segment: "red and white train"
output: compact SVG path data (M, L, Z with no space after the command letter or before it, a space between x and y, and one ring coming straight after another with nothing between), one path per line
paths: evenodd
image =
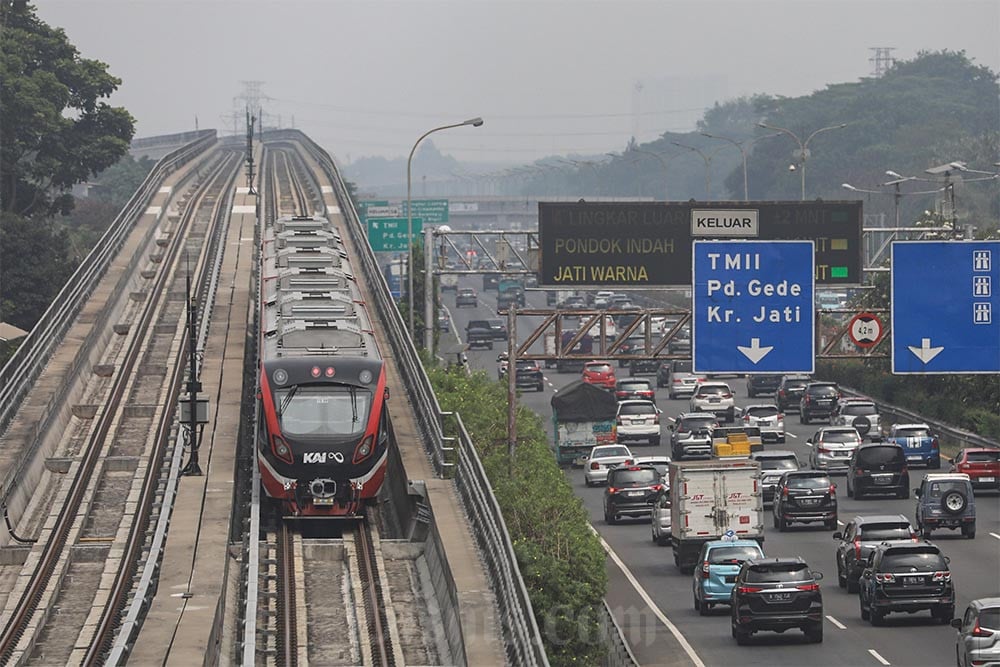
M326 217L281 217L262 234L258 408L258 463L265 494L280 503L285 516L350 518L362 515L365 501L375 498L385 477L389 434L385 367L371 327L371 322L339 232Z

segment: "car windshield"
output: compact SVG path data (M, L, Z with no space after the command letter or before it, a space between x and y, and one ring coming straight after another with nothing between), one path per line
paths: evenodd
M940 553L936 549L910 550L894 550L890 549L884 555L881 564L880 569L884 571L947 571L948 567Z
M950 491L965 491L967 488L967 482L964 480L945 480L943 481L935 481L930 484L929 493L930 497L935 498L940 498L944 494Z
M789 456L787 457L764 457L756 459L760 462L762 470L794 470L798 468L797 460L793 457Z
M691 373L693 368L693 362L688 360L683 361L673 361L673 371L680 373Z
M759 547L747 545L745 546L729 546L712 548L709 552L708 560L710 564L739 564L750 558L760 557L762 553Z
M758 418L768 418L778 414L778 409L774 406L756 406L754 407L749 407L746 411L748 415Z
M983 609L979 615L979 624L982 629L986 629L994 631L1000 630L1000 608L995 607L993 608Z
M629 450L624 447L606 447L594 451L593 456L594 458L617 457L629 456Z
M702 385L698 391L698 395L702 396L707 395L716 395L729 394L730 392L728 387L721 385Z
M967 462L995 462L1000 461L1000 450L992 451L969 452L967 456Z
M751 583L792 582L812 580L812 577L806 565L801 563L774 563L755 565L749 568L746 574L745 581Z
M603 363L605 364L587 364L585 368L588 372L600 373L604 373L612 371L610 364Z
M808 380L786 380L784 385L786 389L801 390L808 384Z
M645 381L630 381L619 383L619 389L627 391L632 391L649 390L651 387L649 383Z
M917 438L927 438L931 436L927 428L920 427L918 428L905 428L897 429L895 433L896 437Z
M878 414L874 404L860 404L850 403L842 407L841 413L846 416L859 416L874 415Z
M498 319L492 319L488 321L490 328L503 328L505 325L503 321Z
M613 486L618 485L622 486L629 485L646 485L656 483L659 481L660 476L654 468L639 468L637 469L618 469L612 472L612 480L609 481L609 485Z
M821 440L826 443L857 443L860 439L858 433L852 429L851 431L824 431L822 435Z
M689 431L710 429L714 426L715 422L714 418L707 417L703 418L688 418L682 420L678 430L683 431Z
M866 524L861 525L861 536L866 541L875 541L905 539L909 539L912 534L911 528L909 524L901 524L897 523L887 524Z
M828 476L809 476L795 475L788 478L787 485L790 488L806 488L811 489L828 488L832 483Z
M619 406L618 414L623 415L646 415L655 413L655 407L652 403L636 402L634 403L624 403Z
M869 465L876 465L900 462L905 458L901 448L896 446L885 446L883 447L868 447L858 450L858 455L857 462Z
M537 367L537 363L533 360L520 360L516 362L518 370L535 370Z
M818 386L813 386L808 390L811 395L826 397L827 396L835 396L837 393L837 389L831 385L822 385Z

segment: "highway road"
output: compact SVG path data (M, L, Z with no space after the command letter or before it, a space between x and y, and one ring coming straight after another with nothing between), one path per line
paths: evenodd
M700 617L692 606L691 575L682 575L673 564L671 549L652 544L648 520L635 520L612 526L603 523L602 488L586 488L581 469L566 469L566 476L589 511L593 526L656 605L687 639L705 665L811 665L815 667L851 665L898 665L928 667L955 664L955 632L951 627L934 623L928 613L890 615L884 627L875 628L860 619L858 597L837 587L834 539L830 531L809 526L795 527L785 534L772 528L767 516L764 549L768 556L800 556L825 576L821 583L827 621L823 644L807 644L799 631L755 634L749 647L738 647L730 635L728 607L716 607L711 617ZM942 531L932 538L949 557L958 597L957 614L961 614L970 599L1000 594L1000 495L977 494L977 538L967 541L958 532ZM901 513L913 520L915 498L906 500L880 499L853 500L846 497L846 480L836 475L841 525L857 514ZM630 623L643 629L627 636L642 664L685 664L643 649L656 643L656 634L669 632L660 622ZM552 369L546 370L546 390L521 394L521 401L550 423L551 413L549 402L554 391L579 377L576 373L557 373ZM808 460L807 440L818 425L800 425L797 414L788 414L785 422L788 435L786 444L766 447L793 450L804 466ZM460 332L469 318L496 316L489 308L496 295L480 293L480 309L455 309L453 296L444 297ZM495 375L498 344L493 351L470 351L470 365ZM655 400L667 418L688 410L687 399L669 400L664 389L659 389ZM653 617L637 594L618 613L626 618L645 619ZM636 445L632 450L638 455L669 452L669 432L664 419L662 447ZM743 378L721 378L732 385L739 405L748 404ZM529 307L545 307L542 293L529 293ZM918 486L925 469L910 468L911 487ZM462 285L482 286L468 277ZM616 589L617 601L625 594ZM616 579L616 587L625 583Z

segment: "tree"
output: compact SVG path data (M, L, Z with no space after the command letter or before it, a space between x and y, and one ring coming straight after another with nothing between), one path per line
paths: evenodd
M122 82L107 72L107 65L99 61L82 58L62 29L52 28L37 17L33 6L22 0L0 3L0 20L5 26L0 35L0 116L5 120L0 127L0 210L31 217L72 210L73 200L68 191L72 186L116 163L127 150L134 131L134 120L124 108L111 106L102 100L112 94Z
M3 286L2 312L6 321L27 330L31 329L61 289L78 264L70 258L66 230L58 227L52 220L33 220L0 211L0 282Z

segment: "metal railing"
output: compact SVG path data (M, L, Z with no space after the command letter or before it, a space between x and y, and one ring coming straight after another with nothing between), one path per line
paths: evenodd
M439 473L445 477L454 478L484 558L499 610L506 652L511 664L544 666L548 663L529 597L519 570L508 531L469 435L455 414L458 430L458 451L443 434L443 421L446 416L441 409L415 347L406 330L372 250L363 235L358 217L338 169L326 151L300 132L269 133L269 138L280 138L281 133L307 146L325 171L333 185L349 230L361 255L358 262L374 295L374 306L384 325L409 398L413 405L419 431Z
M207 131L201 138L172 152L159 161L67 282L0 372L0 434L6 431L25 398L94 290L162 183L163 179L209 147L215 140L214 131ZM0 503L4 505L40 446L39 435L47 429L50 421L65 403L66 395L76 371L102 330L94 328L79 347L71 365L66 372L66 380L50 398L34 430L26 438L28 446L0 483L3 494ZM135 270L142 255L135 254L105 307L110 308ZM157 227L151 224L149 234Z
M602 667L639 667L639 663L625 639L622 630L615 620L606 600L602 600L602 605L598 610L601 639L608 650L602 662Z

